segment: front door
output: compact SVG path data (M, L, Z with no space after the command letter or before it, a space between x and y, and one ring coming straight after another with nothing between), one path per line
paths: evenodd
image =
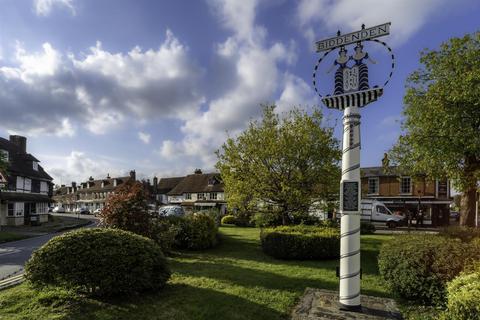
M24 223L25 225L29 225L30 223L30 217L31 215L36 213L36 203L26 202L24 205Z

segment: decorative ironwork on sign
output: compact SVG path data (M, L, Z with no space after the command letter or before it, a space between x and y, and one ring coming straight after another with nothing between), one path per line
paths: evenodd
M358 205L359 189L358 182L354 181L346 181L342 183L343 199L343 211L353 211L355 212L359 210Z
M342 110L351 106L362 107L378 99L383 93L383 89L391 79L395 65L395 59L391 48L384 42L374 39L375 38L389 34L390 27L390 23L386 23L381 25L366 29L363 24L361 30L344 35L338 32L336 37L317 42L317 52L326 51L315 66L313 74L313 83L315 90L320 97L322 101L327 107ZM369 82L368 63L372 64L376 63L364 49L363 43L368 41L373 42L383 45L388 51L391 59L391 69L388 77L382 86L376 85L371 87ZM339 49L338 56L327 72L329 73L336 69L333 95L322 96L317 87L317 74L319 66L325 57L335 49ZM355 46L350 54L346 46L355 43Z

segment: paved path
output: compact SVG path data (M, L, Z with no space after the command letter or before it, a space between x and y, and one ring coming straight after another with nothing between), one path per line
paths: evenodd
M47 241L64 232L59 232L25 239L6 243L0 245L0 281L7 278L23 273L24 265L31 255L33 251L45 244ZM90 216L81 216L81 219L87 219L95 222L88 226L90 227L96 226L98 220Z

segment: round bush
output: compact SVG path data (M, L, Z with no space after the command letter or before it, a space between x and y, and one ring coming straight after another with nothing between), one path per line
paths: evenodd
M170 220L178 227L175 239L175 246L180 249L199 250L205 249L213 247L217 244L217 235L218 229L213 218L204 214L198 213L193 215L177 218Z
M261 234L261 245L264 252L269 255L281 259L315 260L336 258L339 256L340 244L340 237L339 230L335 228L331 228L300 225L298 226L286 226L262 229Z
M236 222L236 218L232 215L228 215L224 216L221 220L221 224L235 224Z
M361 222L360 228L361 227L360 233L365 235L370 234L374 234L376 230L376 228L374 224L370 222Z
M430 305L443 305L445 301L445 291L446 283L456 277L472 259L477 259L479 254L475 245L471 244L465 244L458 240L432 235L407 235L399 236L383 245L380 251L378 259L380 273L386 281L391 290L406 300L412 300L418 303Z
M26 279L37 286L52 285L78 290L88 294L104 296L151 290L157 290L163 287L171 275L165 258L159 246L154 241L130 232L114 229L104 229L96 228L69 232L51 239L43 246L35 251L26 265Z
M449 320L472 320L479 319L480 315L480 268L477 268L477 271L472 273L463 273L448 284L447 291L447 309L444 315L444 319Z

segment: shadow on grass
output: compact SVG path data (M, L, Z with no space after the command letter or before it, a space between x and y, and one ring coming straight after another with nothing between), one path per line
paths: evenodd
M293 290L297 292L303 292L307 286L332 290L338 290L338 279L335 274L336 268L339 264L339 260L311 260L307 261L289 260L279 260L264 254L257 239L240 234L231 234L221 233L221 245L213 249L201 252L178 252L172 263L172 270L183 276L199 278L203 277L215 279L250 288L257 287L262 287L273 290ZM362 242L362 265L363 275L368 278L366 282L379 276L377 262L378 248L383 240L367 238L365 244ZM382 296L388 295L383 291L363 288L362 293L371 295ZM254 235L254 231L250 231L250 236Z
M259 304L243 298L209 289L180 284L168 285L160 292L156 294L146 294L142 296L118 299L100 300L89 299L67 315L67 319L98 319L102 320L119 319L155 319L159 320L206 319L284 319L286 315L265 305Z

